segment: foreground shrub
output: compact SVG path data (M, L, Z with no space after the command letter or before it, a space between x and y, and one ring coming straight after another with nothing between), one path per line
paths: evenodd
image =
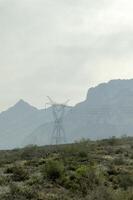
M79 151L78 156L81 158L87 158L88 156L87 152L85 151Z
M32 175L28 181L27 180L27 184L31 186L37 185L41 184L39 185L43 184L43 177L38 175Z
M96 190L95 188L95 191L91 191L89 195L84 199L86 200L114 200L112 191L109 189L103 186L99 186Z
M13 183L10 185L10 189L9 198L11 200L24 200L37 199L37 194L32 187L23 186L19 186L18 184Z
M64 170L64 167L62 163L58 161L48 161L43 169L43 175L47 178L53 181L55 181L57 179L61 178L63 174Z
M0 186L3 186L8 185L8 184L10 180L8 177L1 175L0 178Z
M24 181L28 179L29 178L28 171L26 169L25 170L23 166L19 165L14 165L12 169L12 173L13 173L12 177L13 181Z
M97 168L91 166L87 166L83 165L81 166L80 166L74 171L69 172L64 178L63 183L64 187L71 190L71 192L78 194L85 197L91 191L98 187L98 185L102 184L103 183L103 179L102 174L100 171L98 172Z
M126 190L127 189L130 187L133 187L133 175L126 174L122 174L118 176L119 186Z
M115 165L124 165L125 163L124 159L122 158L124 157L117 157L119 158L115 158L114 161L113 161Z

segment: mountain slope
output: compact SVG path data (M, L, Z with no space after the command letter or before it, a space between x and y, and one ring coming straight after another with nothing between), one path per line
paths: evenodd
M22 100L20 100L17 104L6 111L1 113L0 116L0 147L1 149L10 148L20 147L21 146L24 139L26 137L35 129L42 124L42 123L51 121L52 120L51 113L51 108L50 108L46 110L45 109L39 110L36 108L27 103Z
M89 89L86 100L76 105L66 116L64 122L64 127L66 131L67 137L67 141L70 142L82 138L82 137L95 139L98 138L103 138L113 136L120 136L125 134L129 135L133 135L133 80L113 80L109 82L101 84L94 88ZM33 132L28 138L28 143L32 143L40 145L48 143L48 135L52 134L51 128L53 124L42 125L35 130Z

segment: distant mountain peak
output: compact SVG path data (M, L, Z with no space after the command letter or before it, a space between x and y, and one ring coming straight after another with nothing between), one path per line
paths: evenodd
M22 99L21 99L16 103L19 104L29 104L27 102Z
M36 110L38 109L28 103L22 99L21 99L11 108L22 109L29 109Z
M21 99L14 105L28 105L26 104L31 105L25 101L22 99Z

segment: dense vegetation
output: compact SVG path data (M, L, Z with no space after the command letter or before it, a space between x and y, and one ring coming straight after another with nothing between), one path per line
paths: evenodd
M133 138L125 137L119 139L113 138L97 141L83 140L72 144L56 146L36 147L38 146L29 146L23 149L17 149L10 151L0 151L0 200L73 200L133 200Z

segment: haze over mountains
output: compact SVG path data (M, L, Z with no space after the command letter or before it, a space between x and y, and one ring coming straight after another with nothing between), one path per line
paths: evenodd
M69 108L65 117L64 121L64 125L66 132L67 142L72 142L81 138L89 138L93 139L109 137L111 136L132 135L133 137L133 79L129 80L113 80L107 83L101 84L96 87L89 89L86 100L78 104L71 109ZM16 104L16 105L4 112L0 113L0 149L8 149L12 148L21 147L25 145L32 144L42 145L49 144L52 131L53 123L51 108L45 109L40 110L21 100Z

